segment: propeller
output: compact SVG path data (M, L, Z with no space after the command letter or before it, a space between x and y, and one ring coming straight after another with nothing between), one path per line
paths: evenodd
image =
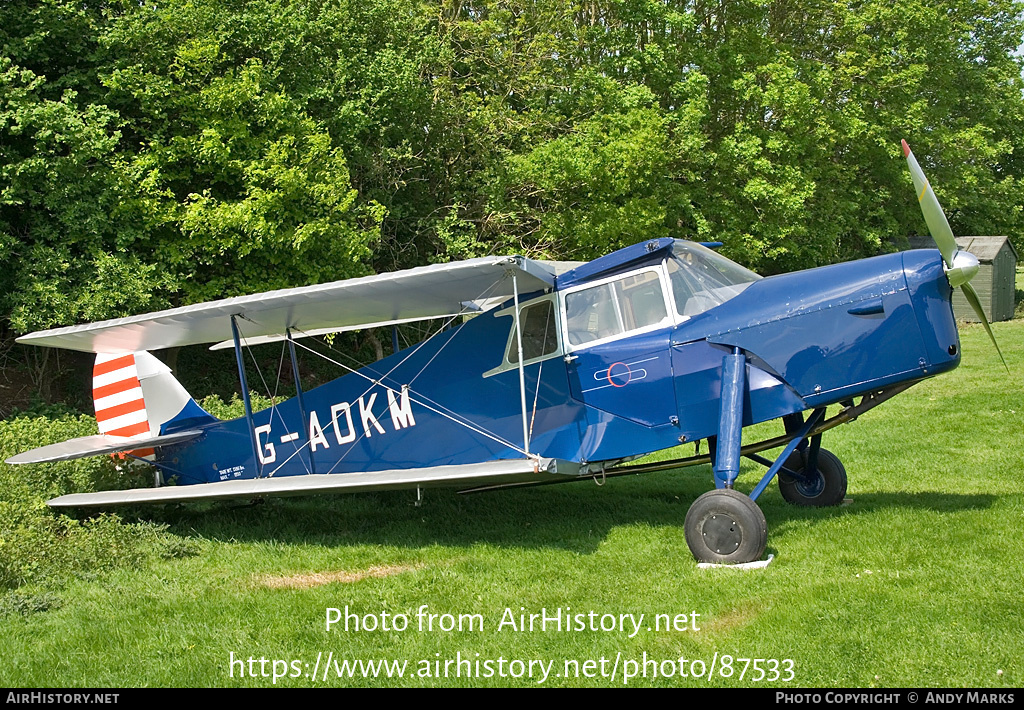
M978 294L969 282L979 271L979 263L976 257L969 252L959 249L945 215L931 186L905 140L901 140L902 146L928 229L942 256L944 264L944 270L951 286L955 288L959 287L986 330L1004 366L1009 374L1005 360L986 317Z

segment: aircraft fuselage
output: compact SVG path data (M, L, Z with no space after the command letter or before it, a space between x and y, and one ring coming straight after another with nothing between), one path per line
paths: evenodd
M520 296L524 360L521 392L513 303L509 302L450 327L425 342L396 353L253 416L253 434L245 417L207 426L203 439L163 450L159 460L185 484L258 477L388 470L522 458L524 452L582 464L622 460L717 434L724 356L738 348L746 357L743 426L819 407L952 369L960 362L959 343L940 255L936 250L910 251L760 279L739 274L736 284L709 282L707 276L718 278L720 263L692 245L662 238L624 249L559 276L552 291Z

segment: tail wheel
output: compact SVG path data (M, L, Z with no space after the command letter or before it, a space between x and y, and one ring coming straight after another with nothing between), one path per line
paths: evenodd
M794 452L787 460L786 467L804 475L802 480L780 473L779 478L779 489L784 499L791 504L803 506L822 507L839 505L844 500L847 490L847 475L844 466L836 455L825 449L819 449L817 457L817 471L813 474L804 474L806 452Z
M719 489L703 494L689 508L684 523L685 535L690 551L699 562L732 563L743 563L758 560L764 552L767 540L767 528L765 516L756 503L746 495L732 489Z

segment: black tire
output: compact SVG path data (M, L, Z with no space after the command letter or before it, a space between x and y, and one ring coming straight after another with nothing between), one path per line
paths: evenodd
M802 481L784 474L779 475L779 489L784 499L791 504L802 506L820 507L835 506L841 504L845 498L847 490L847 474L842 463L836 455L825 449L819 449L817 460L817 475L810 481ZM794 452L787 460L786 467L803 474L806 453Z
M756 561L763 555L767 541L767 524L763 513L756 503L746 495L732 489L717 489L701 495L690 507L685 517L684 528L687 543L692 554L700 562L729 563L742 563Z

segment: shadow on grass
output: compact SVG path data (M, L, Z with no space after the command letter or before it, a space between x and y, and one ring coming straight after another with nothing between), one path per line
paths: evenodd
M685 492L669 496L656 489L609 485L601 490L585 482L566 486L513 490L466 496L447 489L426 489L421 506L415 506L415 490L296 498L274 498L253 506L216 504L143 512L143 518L169 523L176 534L226 541L316 544L328 546L365 544L404 547L494 545L504 547L565 549L581 553L593 553L613 528L635 522L656 527L681 526L691 497Z
M593 553L613 529L625 525L678 528L681 546L685 514L692 501L708 490L708 476L675 473L611 480L603 488L588 482L462 496L449 489L427 489L421 506L415 506L415 491L270 499L257 505L214 503L136 510L140 518L168 523L176 534L223 541L269 542L331 546L367 544L415 548L436 545L459 547L487 544L504 547L564 549L583 554ZM852 505L829 508L804 508L786 504L772 487L760 500L768 522L769 536L801 521L825 521L838 516L858 516L896 508L950 512L990 508L997 499L996 495L968 495L933 492L911 493L905 492L856 494Z
M784 501L776 490L769 499L761 498L761 503L769 524L769 543L773 531L782 532L792 523L809 520L824 520L838 517L867 515L889 510L901 509L947 513L987 509L993 506L999 497L994 494L961 494L938 492L883 492L855 494L848 496L853 501L847 505L825 508L816 508L792 506Z

